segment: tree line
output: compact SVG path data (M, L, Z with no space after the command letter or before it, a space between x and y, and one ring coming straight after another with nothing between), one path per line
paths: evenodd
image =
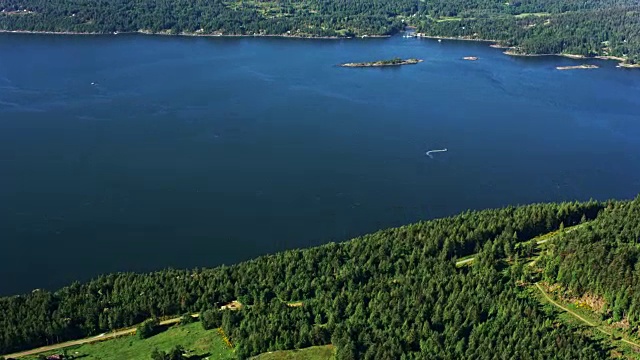
M603 55L625 57L632 63L640 62L640 20L640 4L624 5L608 8L598 8L579 11L540 14L521 17L503 15L463 18L457 21L436 21L428 19L421 22L419 31L429 34L436 34L444 36L497 40L503 45L515 48L515 52L526 54L559 54L564 53L587 56Z
M368 35L390 35L403 30L406 25L416 26L418 31L435 36L450 36L498 40L506 45L515 46L519 52L538 54L563 52L584 55L605 55L626 56L632 61L640 61L640 6L635 0L557 0L513 0L505 2L489 0L383 0L374 2L363 0L242 1L238 0L143 0L139 1L129 0L61 0L53 2L48 0L5 0L0 5L0 30L99 33L132 32L246 35L261 34L312 37L348 37Z

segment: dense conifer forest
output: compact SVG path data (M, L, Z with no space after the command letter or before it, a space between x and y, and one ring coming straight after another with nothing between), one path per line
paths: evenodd
M628 57L631 62L640 61L640 5L635 0L557 0L514 0L510 1L468 0L383 0L379 1L357 0L303 0L299 1L217 0L140 0L82 0L5 0L0 3L0 30L99 33L132 32L246 35L263 35L347 37L369 35L390 35L402 30L407 25L416 26L418 31L429 35L498 40L504 45L513 46L517 52L538 54L555 53L567 53L585 55L607 55Z
M573 255L571 250L552 252L541 260L546 266L545 276L562 282L576 291L599 291L613 301L613 312L638 322L635 307L633 267L637 258L635 249L640 227L640 202L640 198L629 202L539 204L493 210L467 212L453 217L433 220L381 231L346 242L264 256L248 262L211 269L168 270L147 274L122 273L103 276L83 284L77 283L54 292L37 290L25 295L0 298L0 354L91 335L140 323L148 318L199 312L205 328L222 327L235 347L239 358L275 350L300 348L331 343L336 346L338 359L494 359L496 354L506 354L508 358L600 359L606 356L606 349L581 332L552 321L536 300L525 294L525 284L533 268L524 262L534 249L524 241L560 228L594 220L565 236L571 240L564 246L576 252L577 244L593 244L581 251L587 259L564 262ZM237 299L244 305L240 311L219 311L219 306ZM472 267L456 267L456 259L476 253ZM598 270L586 270L581 262L598 264ZM622 283L615 280L619 270L628 275ZM612 266L602 261L603 257L613 260Z

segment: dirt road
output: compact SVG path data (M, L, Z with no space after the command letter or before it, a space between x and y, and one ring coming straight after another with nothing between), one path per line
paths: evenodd
M603 329L595 324L582 317L578 314L571 310L554 301L544 290L539 283L535 283L536 287L540 290L548 302L549 302L553 305L566 312L567 312L584 323L591 327L593 327L599 331L611 337L612 333ZM626 343L634 346L640 348L640 344L630 341L624 338L620 338L619 340Z
M74 346L90 343L108 340L123 336L135 334L136 328L135 327L108 333L104 333L93 337L70 341L47 346L16 353L4 355L5 358L18 358L26 356L33 355ZM161 326L173 325L180 322L180 317L170 319L159 322ZM195 314L191 317L197 318L200 314Z

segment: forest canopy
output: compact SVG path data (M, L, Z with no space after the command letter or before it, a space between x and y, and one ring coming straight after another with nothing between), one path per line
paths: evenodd
M506 2L490 0L348 0L257 1L253 0L111 0L107 1L95 0L5 0L0 3L0 30L12 31L67 32L92 33L136 32L178 34L273 35L311 37L341 37L389 35L399 32L409 24L426 35L496 40L522 53L545 54L569 53L589 56L602 55L625 57L631 62L640 61L640 4L633 0L557 0L515 0Z

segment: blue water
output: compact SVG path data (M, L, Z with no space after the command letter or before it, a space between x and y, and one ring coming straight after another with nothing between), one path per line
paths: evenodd
M343 240L378 229L474 209L544 201L629 198L640 192L640 70L617 69L612 61L509 57L483 43L392 38L333 41L266 38L207 38L131 36L59 36L0 34L0 294L7 294L60 286L113 271L148 271L169 267L207 267L238 262L261 254ZM424 58L423 64L394 68L340 68L339 63L390 58L395 56ZM597 70L557 71L555 66L585 63L601 65ZM478 56L476 63L462 60L462 56ZM445 148L446 152L424 155L428 150Z

